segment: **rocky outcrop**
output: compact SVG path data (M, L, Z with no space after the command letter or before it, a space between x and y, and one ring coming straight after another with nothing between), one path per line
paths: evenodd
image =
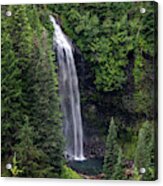
M94 157L99 158L104 157L105 149L105 143L97 136L92 136L90 137L88 139L88 136L85 140L84 144L84 148L85 156L88 158L96 158Z

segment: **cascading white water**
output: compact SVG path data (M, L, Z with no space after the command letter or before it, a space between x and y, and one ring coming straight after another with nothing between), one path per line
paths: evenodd
M57 58L59 65L59 88L61 99L61 107L63 112L64 122L64 133L66 141L66 150L65 154L69 159L81 161L85 159L83 152L83 137L82 120L81 118L80 99L78 83L78 79L75 64L73 55L72 46L70 42L66 36L62 31L60 27L52 16L50 16L50 20L52 21L54 28L54 36L53 40L55 48L57 52Z

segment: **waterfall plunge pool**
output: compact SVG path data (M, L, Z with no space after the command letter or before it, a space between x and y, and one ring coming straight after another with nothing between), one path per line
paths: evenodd
M92 159L87 159L83 161L70 161L68 162L68 166L80 174L88 175L90 176L94 176L102 173L103 165L103 158L90 158Z

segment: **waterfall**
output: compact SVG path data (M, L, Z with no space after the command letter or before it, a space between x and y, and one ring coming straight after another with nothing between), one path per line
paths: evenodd
M63 127L63 131L65 136L66 144L66 148L65 153L66 157L72 160L76 160L81 161L85 159L83 152L83 136L82 121L81 117L80 100L78 81L78 79L73 54L72 47L71 43L66 36L62 31L60 26L56 23L55 19L51 16L50 15L50 20L52 21L54 28L54 36L53 41L57 54L57 58L59 65L59 90L61 98L61 108L63 112L63 120L64 124Z

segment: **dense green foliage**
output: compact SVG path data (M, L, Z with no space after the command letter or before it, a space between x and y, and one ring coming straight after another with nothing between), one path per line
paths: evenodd
M16 176L45 177L57 177L61 175L63 164L63 137L61 133L61 114L59 106L58 91L58 82L54 64L54 55L52 52L52 43L49 39L48 32L40 20L38 11L35 6L3 6L2 13L2 93L2 132L2 160L7 163L13 157L15 152L16 152L19 165L23 171L23 172ZM11 11L13 15L10 17L4 16L7 10ZM32 17L34 22L30 22L30 17Z
M136 125L137 121L145 118L152 120L156 117L157 113L153 111L157 109L153 107L154 103L156 90L155 83L156 78L154 75L157 65L155 60L156 58L156 45L157 39L155 39L154 32L157 33L155 8L157 5L153 2L135 2L133 3L104 3L82 4L60 4L56 6L48 5L48 7L61 25L66 34L70 37L80 50L84 58L85 62L80 62L80 59L77 59L77 65L80 83L83 114L83 118L87 124L86 127L91 129L93 125L96 130L96 132L107 133L108 124L112 115L120 123L120 127L125 126L132 126ZM141 6L147 9L146 13L142 14L140 12Z
M57 62L52 41L53 28L48 15L53 15L62 28L65 33L72 42L79 83L84 134L85 152L88 157L104 157L105 153L103 170L107 179L123 179L152 180L156 178L156 147L154 147L156 137L154 133L157 123L157 48L157 10L156 12L157 4L152 2L98 3L80 3L72 4L22 5L2 6L2 37L1 35L2 60L2 176L11 176L44 177L80 178L79 175L64 164L65 161L63 156L64 148L64 141L61 130L62 126L62 113L60 109L58 90ZM5 170L5 164L12 161L13 166L10 171ZM146 174L140 174L139 168L146 167ZM139 13L142 6L147 10L144 14ZM8 9L12 12L12 16L5 16Z
M63 168L63 172L62 173L61 178L72 179L82 179L82 177L77 173L70 168L65 165Z
M115 163L115 168L112 178L115 180L122 180L126 179L125 174L124 162L123 159L124 161L123 157L122 150L123 149L119 148L118 159L116 165Z
M105 153L104 166L105 179L115 179L122 180L127 179L127 176L129 176L128 178L132 179L141 180L154 180L155 176L156 167L155 166L155 158L154 145L156 144L154 138L154 130L153 123L148 122L150 121L145 121L142 125L139 130L137 146L133 155L134 160L134 164L130 165L129 169L128 170L124 162L125 158L123 154L122 150L118 141L117 133L115 123L114 125L114 120L112 119L110 124L108 137L107 137ZM145 171L144 173L140 173L142 168L146 170Z

